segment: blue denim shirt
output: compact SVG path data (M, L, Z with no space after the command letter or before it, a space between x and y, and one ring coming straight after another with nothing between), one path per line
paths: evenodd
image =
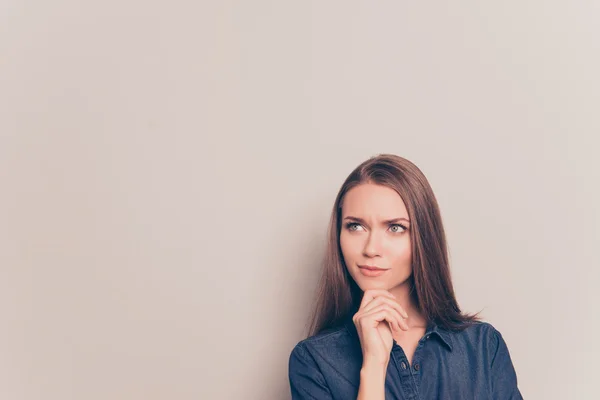
M487 322L478 322L459 333L445 330L434 323L430 322L415 351L410 366L402 348L394 340L385 380L385 399L522 399L517 383L517 378L507 346L500 332ZM357 398L362 364L362 352L358 335L353 322L349 319L343 326L329 329L299 342L293 349L289 357L289 381L293 400L308 399L338 399L348 400Z

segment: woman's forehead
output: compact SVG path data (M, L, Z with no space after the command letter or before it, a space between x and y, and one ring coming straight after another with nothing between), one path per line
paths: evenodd
M370 184L363 184L350 189L345 195L341 205L343 210L344 215L348 214L356 216L361 218L379 215L383 219L399 218L401 217L408 218L407 209L401 196L393 189L386 186Z

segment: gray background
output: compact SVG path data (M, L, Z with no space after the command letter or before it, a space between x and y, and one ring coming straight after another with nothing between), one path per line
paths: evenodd
M600 165L596 156L599 128L600 8L595 1L412 2L398 1L135 1L4 1L0 3L0 397L4 399L288 399L287 360L293 345L302 338L318 275L330 208L342 181L357 164L377 153L394 153L410 159L425 172L438 198L448 235L453 276L459 301L466 311L478 311L502 333L509 346L523 395L529 399L598 399L598 314Z

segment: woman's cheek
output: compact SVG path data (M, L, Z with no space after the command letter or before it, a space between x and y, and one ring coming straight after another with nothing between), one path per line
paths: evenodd
M340 246L342 251L342 255L347 266L351 262L350 257L351 259L351 244L349 243L348 242L347 238L343 234L340 238Z
M354 254L359 245L357 238L355 238L346 234L342 234L340 238L340 245L344 254L348 256Z

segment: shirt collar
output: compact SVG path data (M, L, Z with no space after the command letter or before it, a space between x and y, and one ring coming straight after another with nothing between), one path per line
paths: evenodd
M427 329L425 335L427 337L430 335L437 335L448 348L451 352L453 349L453 344L452 337L449 331L446 330L435 323L435 321L429 321Z
M435 323L435 321L429 321L428 325L426 330L425 337L432 336L430 335L438 336L441 340L447 347L451 352L453 349L453 343L451 334L446 330ZM344 324L348 332L352 335L358 340L358 334L352 318L349 318Z

